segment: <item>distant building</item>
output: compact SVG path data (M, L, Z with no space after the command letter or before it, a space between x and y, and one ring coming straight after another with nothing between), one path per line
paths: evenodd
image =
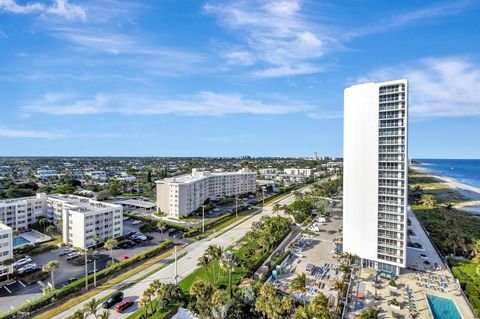
M46 179L61 176L55 170L47 168L42 168L44 169L38 169L36 172L35 176L40 179Z
M310 169L305 169L291 168L288 168L284 169L284 174L289 175L302 176L307 178L311 176L312 172L312 170Z
M0 176L8 176L12 175L12 168L9 166L0 166Z
M48 198L48 215L50 219L58 220L62 218L62 233L64 243L84 249L95 245L94 236L98 235L100 238L98 242L101 243L109 239L117 238L123 235L123 209L121 205L106 203L79 196L69 195L50 195Z
M12 228L0 223L0 278L8 274L13 272L13 265L2 265L5 260L13 258L13 239Z
M358 255L362 260L363 266L398 273L400 269L406 267L407 233L408 147L408 88L406 79L388 82L359 84L345 89L344 114L344 175L343 238L343 251Z
M88 171L90 172L85 172L85 175L93 179L98 180L106 180L107 178L107 173L104 171Z
M256 190L256 173L245 169L235 172L212 172L193 169L191 174L182 176L164 179L156 182L157 186L157 210L176 218L185 217L203 205L206 200L221 196L234 196L249 193L254 193Z
M45 215L47 203L47 194L39 193L35 196L25 197L21 198L0 200L0 222L13 229L18 231L27 230L33 224L34 224L39 216Z

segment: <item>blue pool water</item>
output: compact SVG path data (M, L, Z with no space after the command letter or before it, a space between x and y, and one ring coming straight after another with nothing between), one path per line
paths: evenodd
M427 299L431 310L435 319L462 319L462 318L456 306L452 300L432 295L427 295Z
M19 236L13 238L13 248L16 248L27 244L31 244L31 242L23 237Z

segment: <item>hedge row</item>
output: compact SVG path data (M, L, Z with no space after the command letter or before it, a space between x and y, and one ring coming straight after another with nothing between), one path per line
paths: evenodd
M67 296L79 291L85 287L85 282L86 278L90 281L93 280L93 273L87 277L83 277L68 285L59 289L53 291L47 295L42 296L17 308L0 315L0 319L7 319L16 317L20 312L29 313L37 310ZM173 247L173 241L165 241L163 243L145 251L141 252L122 262L114 264L96 273L97 280L100 280L109 276L116 272L120 271L144 259L150 258L157 255L167 249Z

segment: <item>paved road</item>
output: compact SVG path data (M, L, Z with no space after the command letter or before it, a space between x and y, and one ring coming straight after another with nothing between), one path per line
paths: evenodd
M211 244L219 245L225 248L230 246L243 237L250 229L252 224L260 219L262 216L273 215L272 208L275 202L267 205L263 208L261 212L246 220L242 220L229 230L219 235L214 234L202 240L193 243L187 246L182 253L187 253L184 257L179 260L177 267L178 275L180 280L192 273L197 268L197 260ZM125 298L129 298L135 301L134 305L121 314L111 311L111 318L126 318L134 312L138 310L138 301L141 297L144 291L152 281L158 279L167 282L173 282L175 269L174 263L169 265L138 283L124 290ZM54 317L54 319L66 318L82 307L89 299ZM95 296L96 299L101 299L120 288L118 287L113 287L102 292ZM290 195L278 202L281 204L290 204L293 200L293 195ZM137 278L142 274L140 273L134 277ZM130 282L134 280L133 277L128 280Z

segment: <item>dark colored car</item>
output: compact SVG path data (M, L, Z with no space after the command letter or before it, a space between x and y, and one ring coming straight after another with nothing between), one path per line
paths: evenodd
M126 309L134 304L133 300L123 300L115 305L114 310L119 313L121 313Z
M114 305L122 301L123 299L124 293L122 292L117 292L108 299L102 304L102 306L104 309L108 309L112 307Z

